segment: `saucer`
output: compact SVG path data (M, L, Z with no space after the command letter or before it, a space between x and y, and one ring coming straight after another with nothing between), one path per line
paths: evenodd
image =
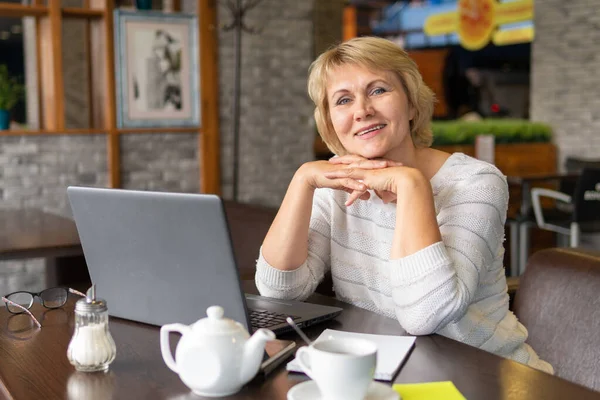
M321 400L321 394L315 381L310 380L298 384L291 388L287 393L287 400ZM373 380L370 385L364 400L401 400L400 395L389 386Z

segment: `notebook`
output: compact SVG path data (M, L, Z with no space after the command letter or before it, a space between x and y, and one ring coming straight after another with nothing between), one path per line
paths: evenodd
M412 336L400 336L359 333L325 329L314 342L325 339L350 338L359 338L369 340L373 342L377 345L377 361L374 379L384 381L392 381L408 356L414 345L416 337ZM303 371L295 359L288 363L286 367L288 371L303 373Z
M266 327L278 334L291 329L284 320L289 315L302 327L333 318L341 313L341 308L243 294L222 200L214 195L157 192L79 187L71 186L67 191L92 283L96 284L98 297L107 300L109 315L154 325L177 323L190 324L206 316L206 309L213 304L224 308L224 316L242 323L250 332L258 327Z

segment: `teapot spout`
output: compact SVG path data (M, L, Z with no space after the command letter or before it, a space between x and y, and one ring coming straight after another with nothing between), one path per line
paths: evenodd
M265 346L267 341L274 340L276 335L271 331L267 329L258 329L247 341L244 346L240 380L244 384L251 380L257 374L262 360Z

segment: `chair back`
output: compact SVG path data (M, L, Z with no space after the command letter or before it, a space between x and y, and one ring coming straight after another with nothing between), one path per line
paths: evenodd
M570 156L566 158L565 165L565 169L567 173L574 175L580 175L585 168L600 169L600 159L587 159L575 157ZM574 194L577 182L577 179L573 178L573 179L566 178L562 180L561 178L558 190L562 192L572 196Z
M254 279L256 263L262 243L277 213L277 209L273 208L230 201L225 201L224 205L237 264L240 274L241 280L250 280Z
M520 279L520 284L515 297L513 309L519 319L529 332L528 342L541 358L549 362L554 368L557 376L596 390L600 390L600 282L600 253L582 249L562 248L553 248L537 252L529 259L526 270Z
M600 168L600 159L586 159L575 157L567 157L565 163L565 168L567 172L572 173L577 173L577 174L581 173L584 168L593 168L597 169Z
M594 221L600 221L600 168L584 168L578 181L573 196L573 221L576 222L588 223Z
M277 213L278 208L247 204L230 201L225 201L224 205L228 221L231 238L240 275L241 280L250 280L254 279L256 268L256 260L258 259L260 248L273 221ZM317 287L316 292L322 294L330 296L335 296L331 273L327 273L319 286Z

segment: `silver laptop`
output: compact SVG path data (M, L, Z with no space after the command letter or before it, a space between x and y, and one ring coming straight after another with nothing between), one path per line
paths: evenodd
M225 316L240 322L250 331L264 326L279 334L290 329L283 318L290 316L301 326L306 326L335 317L341 312L341 308L284 300L279 300L243 293L234 254L222 200L216 195L172 193L79 187L69 187L67 191L91 279L96 286L98 296L106 299L110 316L156 325L178 322L188 324L206 316L206 309L213 304L223 306Z

